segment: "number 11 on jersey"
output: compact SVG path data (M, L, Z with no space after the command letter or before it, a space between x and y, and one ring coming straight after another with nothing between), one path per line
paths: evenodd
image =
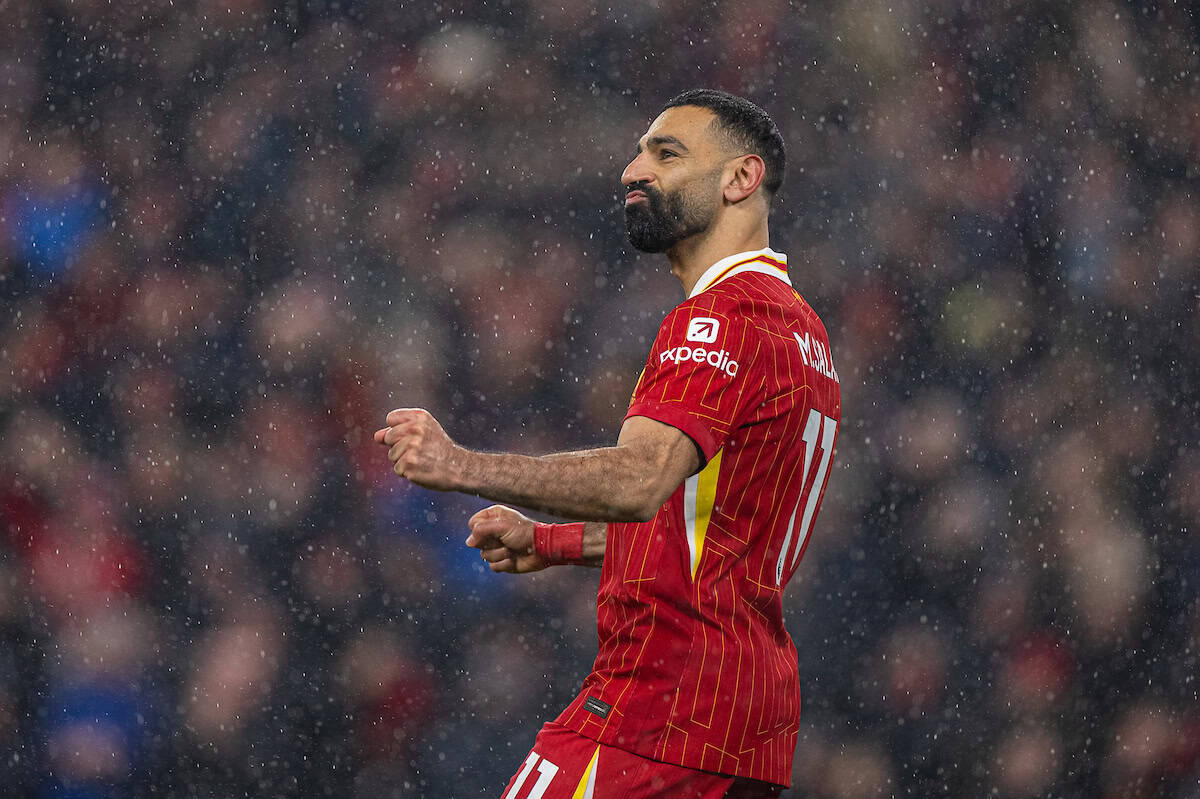
M776 585L781 585L789 551L793 551L790 566L794 567L810 531L817 503L825 484L837 429L837 421L820 413L815 409L811 409L802 437L805 446L804 463L801 479L806 483L819 439L820 457L816 475L807 493L803 491L789 520L788 527L776 567ZM802 504L804 508L799 530L795 529L796 518ZM792 540L795 533L794 546Z

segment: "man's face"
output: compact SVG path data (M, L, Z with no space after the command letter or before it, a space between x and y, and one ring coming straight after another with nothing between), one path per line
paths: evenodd
M715 117L710 110L694 106L669 108L656 118L638 144L638 153L622 174L622 182L627 190L624 209L628 235L633 246L642 251L654 253L665 252L681 241L707 230L712 223L721 204L721 181L725 156L710 126Z

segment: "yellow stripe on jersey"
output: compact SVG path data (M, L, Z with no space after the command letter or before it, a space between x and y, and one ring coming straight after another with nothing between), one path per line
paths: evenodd
M702 470L685 481L684 513L690 558L691 576L694 581L702 553L707 529L715 503L717 484L723 450L719 450Z
M633 392L631 396L630 403L632 403L633 397L636 397L645 373L645 368L643 368L639 375L634 388Z
M593 799L596 777L596 769L600 747L598 744L591 760L573 794L572 799Z

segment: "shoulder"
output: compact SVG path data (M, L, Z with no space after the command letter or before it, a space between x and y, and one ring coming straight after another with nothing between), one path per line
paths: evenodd
M707 336L716 334L730 328L742 326L749 318L743 299L734 294L713 288L684 300L668 313L663 322L661 328L664 332L676 333L686 331L688 340L701 341Z
M764 334L764 326L752 307L749 299L736 291L731 292L714 287L682 302L669 312L661 324L655 350L668 359L675 358L709 359L710 353L715 362L722 362L723 358L733 358L745 364L755 359L755 353L760 349Z
M776 316L786 309L794 313L803 302L789 284L775 277L752 272L748 272L732 276L681 303L675 310L684 313L692 313L702 310L718 312L749 321L756 321L768 316Z
M775 284L790 294L791 290L788 285L777 279L753 273L745 273L731 276L691 297L687 298L678 305L676 310L696 309L703 308L708 309L733 310L748 308L752 303L767 301L778 295Z

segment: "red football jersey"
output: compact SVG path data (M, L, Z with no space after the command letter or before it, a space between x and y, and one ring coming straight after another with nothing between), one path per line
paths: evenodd
M598 599L599 654L578 696L557 720L587 737L655 759L692 768L789 785L800 712L797 652L783 624L781 595L803 554L829 476L840 414L840 388L823 323L789 283L785 257L768 249L725 258L702 275L692 294L664 319L626 415L645 416L681 429L701 447L707 464L681 485L648 523L610 523Z

